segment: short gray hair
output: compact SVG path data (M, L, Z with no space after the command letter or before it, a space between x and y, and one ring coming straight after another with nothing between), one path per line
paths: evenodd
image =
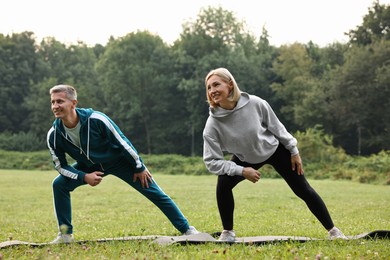
M74 101L72 100L77 100L77 93L76 89L73 86L62 84L54 86L50 90L50 95L53 93L58 93L65 92L68 99Z

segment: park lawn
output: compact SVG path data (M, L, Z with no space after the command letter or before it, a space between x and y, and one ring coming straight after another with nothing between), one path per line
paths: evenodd
M224 244L178 245L162 246L145 241L135 241L62 245L52 245L40 248L32 248L24 246L0 249L0 259L169 259L315 259L319 257L323 259L390 259L390 240L367 240L333 241L324 240L301 243L287 242L263 245L230 245ZM90 240L113 237L147 235L180 235L167 219L153 204L117 178L109 175L97 187L83 186L72 193L74 234L77 240ZM239 184L234 191L236 200L235 225L236 236L261 236L272 235L326 238L327 233L307 208L303 202L294 195L282 179L264 179L255 184L245 181ZM57 231L52 202L51 183L57 172L51 171L0 170L0 243L9 239L36 242L47 242L55 238ZM364 184L349 181L313 180L308 175L309 181L325 201L336 225L347 235L356 235L370 231L383 229L390 230L390 190L388 186ZM189 221L200 231L210 233L221 231L221 225L215 199L216 176L165 175L154 173L155 180L177 204Z

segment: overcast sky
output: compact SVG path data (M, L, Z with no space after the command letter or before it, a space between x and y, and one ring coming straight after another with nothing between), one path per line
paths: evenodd
M271 44L277 46L296 42L305 43L312 41L321 46L336 42L346 43L349 38L343 34L363 23L363 15L368 14L368 8L372 6L374 0L209 0L111 0L0 0L0 33L7 35L31 30L39 40L45 37L51 36L64 43L74 43L82 41L90 45L98 43L105 45L110 36L119 37L138 30L147 30L161 37L166 43L170 44L179 39L183 23L187 21L195 21L199 14L201 8L214 7L221 7L226 10L233 12L238 20L246 22L248 27L256 36L260 36L263 25L267 29ZM380 0L380 4L390 4L390 0Z

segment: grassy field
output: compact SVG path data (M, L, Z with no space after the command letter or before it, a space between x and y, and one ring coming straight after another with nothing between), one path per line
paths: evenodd
M70 245L55 245L39 248L31 248L27 246L0 249L0 259L390 259L390 240L367 240L333 241L325 240L302 243L291 242L263 245L242 245L212 244L177 246L179 245L162 246L145 241L136 241L76 244ZM98 187L83 186L72 193L73 207L74 233L76 240L90 240L102 238L141 235L180 235L156 207L130 187L113 176L107 176ZM286 235L325 238L327 233L302 202L295 196L281 179L264 179L255 185L245 180L235 188L236 205L235 220L235 229L238 237L243 236ZM51 171L0 170L0 243L9 239L36 242L47 242L55 238L57 231L52 202L51 183L56 173ZM355 235L373 230L390 229L390 186L363 184L348 181L310 180L310 182L327 204L335 223L346 235ZM167 194L175 201L188 219L198 230L210 233L222 230L215 198L216 176L161 175L156 173L154 177Z

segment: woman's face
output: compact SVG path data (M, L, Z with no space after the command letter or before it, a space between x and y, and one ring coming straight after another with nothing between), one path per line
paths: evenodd
M229 101L228 98L231 92L232 88L231 82L227 83L220 77L216 75L212 75L207 81L206 85L208 94L210 99L216 104L221 107L227 109L231 109L232 107L231 106L233 102Z

